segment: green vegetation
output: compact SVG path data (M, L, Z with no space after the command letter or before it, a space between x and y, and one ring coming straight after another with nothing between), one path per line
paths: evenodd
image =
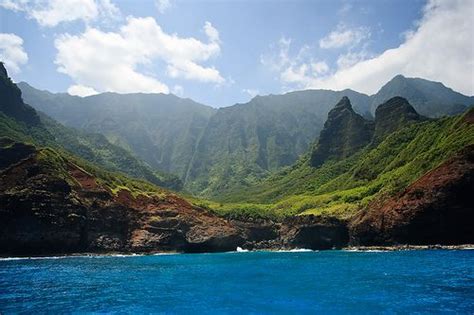
M347 218L376 198L383 196L392 196L401 191L421 176L447 159L466 146L474 143L474 125L465 122L465 115L458 116L412 124L392 134L375 147L370 145L356 154L340 161L329 160L317 169L310 166L308 156L304 156L293 167L287 168L271 176L252 187L221 196L218 202L201 203L222 215L233 217L279 217L298 214L312 214L333 215L343 218Z
M81 185L70 174L68 170L68 165L72 165L93 177L99 185L108 189L115 194L122 190L128 190L135 198L139 195L164 197L170 193L167 191L146 181L127 177L120 173L116 173L104 170L89 162L75 156L66 151L59 149L55 149L48 147L42 147L37 152L36 157L42 167L47 168L49 174L53 174L65 180L72 185Z
M99 184L114 193L124 189L130 191L133 196L144 195L162 197L169 193L153 184L179 189L181 184L178 178L153 170L149 165L136 158L134 153L148 161L155 168L176 169L190 190L202 196L212 197L212 201L186 196L194 204L230 218L265 218L280 219L290 215L318 214L336 216L345 220L377 198L395 195L426 173L468 145L474 144L474 124L467 122L473 115L473 110L464 115L433 120L416 119L396 121L389 114L384 121L395 122L387 125L382 124L376 142L366 127L360 132L355 132L357 125L368 122L351 110L343 125L336 119L327 135L327 151L343 148L342 154L325 154L316 167L312 166L309 148L322 127L323 117L342 95L352 93L360 112L368 98L355 92L308 91L289 93L282 96L256 97L251 102L215 111L199 104L173 96L136 94L125 96L108 93L89 98L81 98L32 90L44 108L48 108L67 122L77 115L76 124L105 134L91 133L65 127L43 114L38 114L21 100L19 92L11 81L3 78L1 82L7 92L12 88L12 103L3 103L0 113L0 135L22 142L32 143L41 148L37 156L42 165L72 184L80 184L69 174L71 163L96 179ZM93 112L98 102L104 102L103 112ZM157 99L172 102L161 107L154 104ZM22 105L19 112L10 108L13 103ZM91 111L84 112L77 105L81 103ZM332 141L341 138L344 142ZM173 110L169 104L177 105Z
M159 172L153 172L149 166L135 158L132 154L125 150L108 142L104 136L97 134L88 134L70 128L66 128L45 115L40 113L41 124L37 125L31 126L7 116L0 112L0 135L21 142L27 142L59 149L66 150L78 156L92 164L100 165L106 169L115 172L121 172L136 178L142 178L160 186L176 190L180 190L182 186L179 179L172 175Z
M435 117L460 113L474 103L474 98L460 94L437 82L396 76L376 94L370 97L353 91L307 90L278 95L258 96L247 103L216 109L171 95L157 94L125 94L106 93L83 98L61 93L56 94L37 90L23 82L19 84L26 102L65 125L90 133L99 133L105 136L110 143L124 149L146 163L153 169L175 174L183 181L185 189L201 197L218 198L231 192L255 186L261 179L282 168L294 164L311 146L319 135L330 109L344 96L348 96L354 105L354 110L365 117L373 115L377 106L394 96L401 96L407 99L421 115ZM151 179L137 170L127 173L135 176ZM96 159L97 164L110 159L103 153L96 151L103 159ZM118 161L113 163L117 169L127 172ZM161 181L169 182L159 176Z

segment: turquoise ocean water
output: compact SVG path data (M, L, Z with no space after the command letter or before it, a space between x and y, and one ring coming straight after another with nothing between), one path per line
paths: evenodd
M229 313L233 314L252 313L393 313L419 312L424 313L474 313L474 250L427 250L423 251L375 252L324 251L318 252L261 252L206 254L184 254L126 257L75 257L40 259L0 259L0 313L117 313Z

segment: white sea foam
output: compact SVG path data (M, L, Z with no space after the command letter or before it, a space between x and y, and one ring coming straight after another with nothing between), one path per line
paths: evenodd
M30 257L0 257L0 261L5 261L26 260L55 260L59 259L78 258L89 258L93 259L112 258L127 258L134 257L147 256L147 254L130 253L132 254L108 254L102 255L98 254L80 255L74 255L52 256ZM156 256L161 255L173 255L178 253L155 253L150 255Z
M341 251L348 252L377 252L375 253L380 252L388 252L391 250L387 250L371 249L344 249Z
M317 252L317 250L314 250L302 248L298 248L294 249L282 250L278 250L275 252Z

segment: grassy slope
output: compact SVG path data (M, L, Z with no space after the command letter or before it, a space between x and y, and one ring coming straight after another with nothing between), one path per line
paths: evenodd
M96 165L76 156L65 150L56 147L40 146L36 143L24 138L21 142L34 145L37 149L36 158L45 172L62 178L72 185L78 185L76 181L68 172L67 167L68 163L72 163L77 167L95 177L98 184L109 189L113 194L123 189L128 190L135 196L140 194L149 196L151 195L163 197L171 194L171 192L150 183L144 180L130 178L120 173L108 171L101 168ZM0 123L0 132L3 136L5 124ZM2 122L3 117L0 117L0 122Z
M254 187L220 197L221 202L199 202L204 206L214 209L218 213L232 217L241 216L259 217L263 216L278 217L297 214L329 214L344 218L352 215L376 197L396 194L418 178L442 162L467 145L474 143L474 125L464 122L464 114L411 125L389 136L376 147L369 146L358 153L342 161L329 161L316 169L309 166L308 156L303 157L293 167L287 168L265 180Z
M28 142L56 148L63 148L88 161L115 172L119 171L127 174L133 177L145 179L155 184L177 190L181 189L181 183L177 177L162 173L154 172L145 164L134 157L131 153L120 147L110 144L104 136L97 134L89 134L70 128L65 127L56 122L44 114L40 114L42 124L36 127L28 126L0 113L0 135L13 139L17 141Z

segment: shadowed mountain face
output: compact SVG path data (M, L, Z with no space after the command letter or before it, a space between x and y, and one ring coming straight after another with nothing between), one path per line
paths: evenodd
M169 188L179 190L182 186L180 180L173 176L154 171L143 162L139 160L130 152L121 147L112 144L101 134L86 132L63 126L46 115L37 111L23 102L20 89L12 82L2 64L0 64L0 136L6 136L18 141L25 141L53 147L68 151L90 162L95 163L109 170L122 172L134 177L145 179L153 183Z
M469 97L455 91L445 86L441 83L418 78L407 78L401 75L397 75L380 89L375 95L371 96L371 111L374 113L378 105L385 102L392 97L399 96L406 98L413 106L417 112L424 116L431 117L438 117L446 115L453 115L461 113L465 111L467 107L474 105L474 96Z
M1 97L0 106L0 111L6 115L18 121L31 125L36 125L40 124L40 120L35 110L28 106L24 104L21 95L21 91L11 80L8 76L7 72L2 62L0 62L0 93Z
M378 106L375 112L375 132L373 141L378 142L390 134L412 122L423 121L425 118L419 115L406 99L401 97L393 97L386 102Z
M471 226L474 221L474 212L472 206L472 188L474 184L474 144L466 148L450 159L421 177L402 192L394 197L372 203L367 211L359 213L351 223L351 242L355 245L419 244L470 244L474 239L474 231Z
M214 195L226 190L249 185L268 172L294 163L300 155L306 152L317 137L322 128L328 112L335 103L344 95L350 95L354 102L354 107L361 113L366 112L368 99L366 96L350 90L339 92L320 90L309 90L281 95L275 95L256 97L247 103L219 109L210 119L207 127L198 144L186 181L187 187L193 191L202 192L206 195Z
M321 130L328 111L342 96L347 95L353 100L354 108L361 113L368 113L369 98L365 95L349 90L338 92L322 90L313 90L258 97L245 104L239 104L217 110L197 103L170 95L127 94L123 95L108 93L83 98L37 90L24 83L20 83L25 99L29 100L38 109L46 113L64 124L103 134L112 142L131 151L155 168L177 174L185 181L185 187L193 192L211 195L229 187L249 184L273 170L294 163L298 157L308 149Z
M371 140L373 132L373 122L365 120L363 117L353 111L350 101L347 97L343 97L329 113L328 118L320 135L318 143L311 156L311 165L315 167L319 166L329 159L342 159L348 157L367 145Z
M72 96L64 93L56 94L37 90L24 83L19 84L26 101L66 125L105 135L109 141L133 153L146 162L154 169L173 173L179 176L188 190L194 193L209 197L215 196L227 190L251 185L270 172L294 163L317 139L331 108L345 95L351 99L354 112L360 114L356 120L349 120L357 124L361 117L371 118L377 106L398 95L407 99L420 114L430 117L460 113L468 106L474 104L473 98L462 95L438 83L420 79L413 79L397 76L388 83L376 94L370 97L350 90L336 92L328 90L312 90L293 92L281 95L257 96L248 103L217 109L171 95L155 94L125 94L105 93L84 98ZM379 124L376 138L382 135L380 129L390 128ZM403 119L413 119L410 115L402 110ZM356 137L346 143L348 152L355 143L350 144Z
M67 126L105 135L110 142L131 151L155 169L174 173L181 176L185 174L195 149L195 145L207 124L209 117L216 111L210 107L202 105L188 99L182 99L173 95L157 94L129 94L123 95L112 93L106 93L83 98L63 93L57 94L37 90L24 83L20 83L24 99L32 101L34 107L43 112Z

